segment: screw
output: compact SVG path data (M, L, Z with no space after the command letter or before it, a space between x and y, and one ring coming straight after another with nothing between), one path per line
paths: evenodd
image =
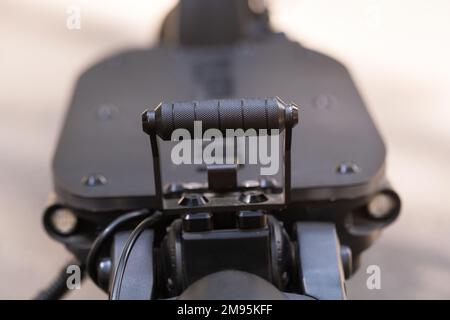
M208 200L205 196L201 194L191 193L192 194L187 194L182 196L178 202L179 205L189 207L193 207L200 206L205 204L209 201Z
M165 197L170 198L177 198L181 195L184 190L184 186L182 184L176 183L171 183L165 187L164 194Z
M357 173L361 170L360 169L355 163L349 162L345 162L340 164L339 164L336 169L336 172L339 174L345 175Z
M334 99L334 97L326 94L320 94L313 99L313 106L317 108L318 109L328 109L332 106Z
M112 105L106 105L108 104L104 105L101 105L97 110L97 117L99 121L109 121L114 119L117 115L119 111L119 110L116 106Z
M109 283L109 278L111 271L112 267L112 263L111 258L104 257L106 258L101 259L97 266L97 278L102 288L107 288Z
M259 180L259 186L267 192L274 193L280 193L282 192L282 188L280 187L275 179L271 178L264 178Z
M267 201L268 199L264 193L257 191L246 191L248 192L244 192L239 196L239 200L244 203L248 204L255 203L259 203Z
M85 186L92 187L101 186L106 184L107 183L107 179L103 175L97 174L92 174L85 176L82 178L82 182Z

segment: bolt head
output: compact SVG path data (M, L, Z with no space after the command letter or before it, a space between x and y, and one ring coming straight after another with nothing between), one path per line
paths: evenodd
M192 193L188 194L184 194L180 199L178 202L179 205L189 207L195 207L203 205L207 203L208 199L204 196L200 194Z
M91 187L95 187L105 185L107 182L107 178L100 174L91 174L84 176L82 179L82 183L86 186Z
M239 198L240 201L247 204L257 203L261 203L267 201L268 199L266 195L262 192L258 191L249 191L241 193L241 194Z
M350 162L343 162L336 167L336 172L339 174L343 175L347 175L354 174L360 172L360 169L356 163Z

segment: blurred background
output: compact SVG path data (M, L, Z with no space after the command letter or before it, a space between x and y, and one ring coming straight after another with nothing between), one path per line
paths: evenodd
M387 169L389 178L403 199L403 209L399 220L386 230L380 240L363 255L361 270L347 283L351 299L432 299L450 299L450 10L450 2L445 0L422 1L352 0L274 0L268 2L273 28L300 42L305 46L325 53L343 62L348 68L383 136L388 148ZM48 238L42 227L41 216L49 193L52 189L50 165L63 117L78 75L91 64L119 50L151 46L155 44L162 18L175 5L175 0L97 0L1 0L0 5L0 274L0 299L28 299L49 282L70 256L64 248ZM67 298L105 299L105 295L91 281L85 281L80 290L73 290ZM381 271L381 290L368 290L366 286L366 265L379 264ZM70 30L65 26L71 4L81 8L81 30Z

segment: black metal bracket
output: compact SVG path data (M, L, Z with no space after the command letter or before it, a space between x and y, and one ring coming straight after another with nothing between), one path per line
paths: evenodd
M346 299L346 293L344 284L345 278L341 255L341 247L334 224L323 222L299 222L295 224L295 231L297 239L296 254L298 273L298 277L301 282L303 294L321 300L339 300Z

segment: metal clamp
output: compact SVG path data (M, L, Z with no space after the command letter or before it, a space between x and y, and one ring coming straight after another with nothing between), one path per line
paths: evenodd
M188 102L160 103L153 111L147 110L142 114L142 121L143 129L150 137L153 158L156 196L161 210L168 211L202 212L206 210L219 211L232 208L239 210L249 210L264 206L267 209L283 208L289 201L291 185L291 151L292 129L298 122L298 107L293 104L286 104L279 97L273 98L253 99L213 100ZM266 129L266 133L270 135L270 129L278 129L280 134L284 131L284 153L280 162L284 162L284 188L279 194L266 195L267 199L264 203L243 202L234 194L221 195L221 197L213 197L197 205L187 208L180 205L176 199L170 198L164 198L161 174L161 162L160 164L158 137L164 141L170 140L175 129L183 128L194 134L194 121L202 121L202 133L213 128L225 133L227 129L256 129ZM209 190L199 190L200 194ZM234 191L245 191L238 188Z

